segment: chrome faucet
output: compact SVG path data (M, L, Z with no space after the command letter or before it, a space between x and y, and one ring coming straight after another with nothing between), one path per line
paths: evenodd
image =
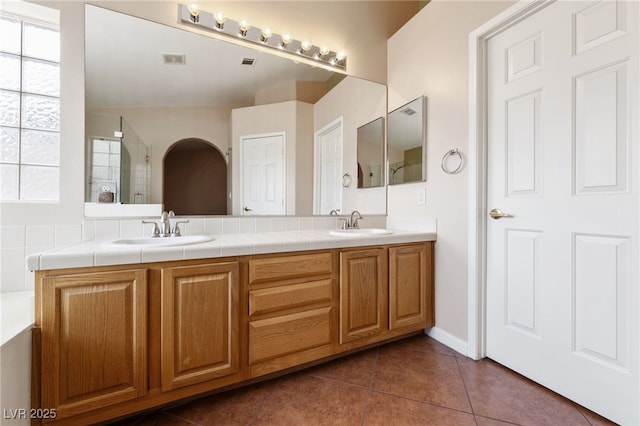
M153 226L152 233L151 237L172 237L181 236L181 231L178 224L184 224L189 223L189 220L179 221L176 222L173 228L171 226L170 218L175 217L175 214L173 210L169 211L170 212L163 211L161 215L159 224L155 222L142 220L142 224L152 224Z
M363 219L363 218L360 213L356 210L355 210L351 213L348 227L351 228L359 228L358 220Z
M169 236L171 235L172 231L170 220L170 218L175 216L175 214L173 210L172 210L168 212L164 211L161 215L160 222L160 235L164 237Z
M344 230L347 229L359 228L358 220L363 219L362 215L356 210L355 210L347 217L338 217L338 220L342 221L340 228Z

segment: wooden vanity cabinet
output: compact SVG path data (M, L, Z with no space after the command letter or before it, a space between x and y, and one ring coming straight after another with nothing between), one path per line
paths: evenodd
M166 391L230 375L238 372L240 368L239 319L239 262L225 262L161 268L161 376L162 390Z
M37 297L41 308L36 314L36 324L41 324L40 333L41 341L40 376L41 408L55 409L57 420L142 397L147 393L147 269L125 269L125 270L95 273L83 272L68 274L37 274L42 277L37 281L41 297Z
M253 258L248 261L248 359L251 377L255 377L296 366L331 355L335 324L334 305L335 296L334 254L330 251L316 253Z
M396 337L434 325L433 300L433 242L391 246L384 248L373 248L346 250L340 251L340 344L343 351Z
M56 410L56 418L42 421L69 425L94 424L216 390L236 386L250 379L303 366L313 362L338 356L343 353L417 332L433 324L433 242L337 249L126 265L36 272L36 315L33 344L33 408Z

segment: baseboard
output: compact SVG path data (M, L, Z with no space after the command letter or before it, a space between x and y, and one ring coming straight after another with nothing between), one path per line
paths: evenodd
M467 342L462 340L443 330L437 327L432 327L425 330L425 334L448 347L465 356L468 356L468 347Z

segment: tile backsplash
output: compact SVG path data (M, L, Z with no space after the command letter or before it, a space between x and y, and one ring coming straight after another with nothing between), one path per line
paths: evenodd
M32 225L0 226L0 292L8 292L29 290L34 291L34 273L27 270L25 259L28 255L59 247L71 245L82 242L82 224L75 225Z
M34 273L27 270L25 260L26 256L47 250L81 243L84 241L139 237L151 235L153 224L142 224L142 220L138 218L116 219L118 218L98 219L87 218L82 224L66 225L32 225L0 226L0 292L27 291L34 291ZM189 223L179 225L183 235L252 233L259 232L285 232L335 229L339 225L336 217L321 216L251 217L182 217L178 220L189 220ZM366 215L360 223L362 227L386 227L386 215ZM173 225L177 219L171 219Z

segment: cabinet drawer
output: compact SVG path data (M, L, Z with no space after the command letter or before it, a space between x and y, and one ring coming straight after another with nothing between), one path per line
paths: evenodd
M325 253L277 257L271 258L253 259L249 261L249 283L253 284L278 280L331 274L332 270L332 257L330 252Z
M330 344L330 315L331 307L327 307L256 321L249 322L249 360L251 364L277 357L321 346Z
M249 314L250 316L317 303L330 302L332 297L331 279L322 280L257 290L253 290L249 292Z

